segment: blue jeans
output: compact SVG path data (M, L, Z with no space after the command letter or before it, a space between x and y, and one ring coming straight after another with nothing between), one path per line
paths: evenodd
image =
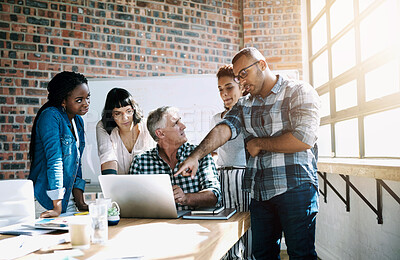
M315 243L315 233L316 215L318 211L318 194L315 186L309 183L305 183L280 195L274 197L266 201L259 201L252 199L250 206L253 248L252 251L256 259L280 259L280 243L282 236L282 230L284 233L288 254L291 260L298 259L317 259L314 243Z

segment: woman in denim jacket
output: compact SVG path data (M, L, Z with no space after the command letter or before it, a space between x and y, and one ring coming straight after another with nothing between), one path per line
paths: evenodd
M32 180L34 184L34 192L37 200L47 211L41 213L40 217L55 217L65 212L76 211L75 204L79 210L89 210L83 199L83 193L86 182L82 179L81 160L81 156L85 146L83 121L80 115L85 115L88 111L90 101L88 96L90 96L87 79L81 74L73 72L64 71L56 75L48 84L48 101L41 107L36 116L33 124L29 155L31 162L30 173L28 179Z

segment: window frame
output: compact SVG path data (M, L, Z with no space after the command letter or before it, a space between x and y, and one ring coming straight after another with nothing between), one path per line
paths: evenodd
M359 0L352 0L354 12L354 19L337 33L335 37L331 38L331 28L330 9L336 0L326 0L325 5L311 22L311 11L310 0L306 0L306 30L308 46L308 70L310 82L313 86L313 61L326 51L328 56L328 81L320 86L316 88L319 96L329 92L330 106L330 115L321 118L321 126L329 124L331 129L331 156L324 158L336 158L335 125L338 122L355 118L358 118L358 131L359 155L356 159L372 158L381 159L400 159L400 157L365 157L365 151L364 128L364 117L373 114L389 110L400 107L400 91L394 93L381 98L368 101L365 101L365 75L369 72L382 65L391 61L396 60L399 65L399 72L396 76L400 78L400 50L394 46L381 51L364 60L361 59L360 26L361 21L387 0L376 0L360 13L358 4ZM332 67L332 46L348 32L354 28L354 33L356 57L355 66L333 78ZM357 105L340 111L336 111L336 88L353 80L356 80L357 90ZM313 54L312 51L312 28L324 15L326 16L327 34L327 44ZM397 10L400 16L400 4L397 2ZM338 157L342 159L347 157Z

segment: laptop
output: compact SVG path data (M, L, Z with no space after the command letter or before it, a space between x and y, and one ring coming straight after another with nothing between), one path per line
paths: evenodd
M109 198L118 203L120 210L120 216L126 218L178 218L191 211L187 210L179 211L176 209L174 197L169 175L165 174L151 174L149 175L99 175L99 181L104 197Z

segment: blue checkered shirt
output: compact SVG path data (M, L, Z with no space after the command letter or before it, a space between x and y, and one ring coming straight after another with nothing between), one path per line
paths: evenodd
M239 99L238 103L228 112L222 122L229 126L232 132L232 139L236 138L242 130L244 134L245 143L254 138L261 137L276 137L290 131L296 138L313 148L294 153L283 153L271 152L262 150L256 157L251 157L247 151L247 166L242 188L251 194L252 198L260 201L268 200L275 196L279 195L304 183L311 183L318 187L317 168L317 161L318 155L316 142L318 129L320 121L319 113L320 101L317 93L312 86L304 82L288 79L279 75L277 83L273 87L270 94L266 97L248 95Z
M211 190L215 195L219 203L221 198L220 183L218 179L218 174L213 159L210 154L209 154L199 161L199 167L193 180L190 176L185 177L181 175L174 176L174 173L178 171L180 165L190 154L194 150L196 146L188 143L186 143L178 148L177 155L178 162L173 170L159 155L159 147L154 148L139 155L135 156L130 168L129 174L169 174L172 185L176 185L180 186L184 193L196 193L202 190ZM192 209L190 207L176 204L178 210Z

